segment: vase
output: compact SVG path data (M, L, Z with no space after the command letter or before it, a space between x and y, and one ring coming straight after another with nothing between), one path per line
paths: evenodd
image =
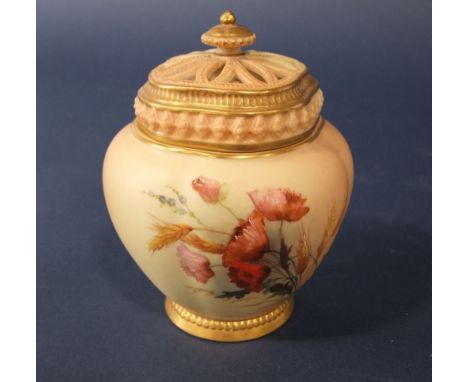
M229 342L249 340L263 336L277 329L287 321L293 311L293 296L318 269L336 237L349 203L353 182L353 164L350 149L340 132L321 115L324 98L318 82L298 60L278 54L241 49L256 42L256 35L247 28L238 24L232 12L227 11L220 17L220 23L202 35L202 42L215 48L173 57L152 70L134 101L135 119L118 132L108 148L103 165L103 184L106 203L113 225L129 254L155 286L166 296L165 309L170 320L184 332L206 339Z

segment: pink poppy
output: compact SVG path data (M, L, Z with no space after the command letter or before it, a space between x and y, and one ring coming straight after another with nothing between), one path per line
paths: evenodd
M177 247L178 256L183 269L187 275L194 278L201 283L206 284L208 280L214 276L214 273L210 267L209 261L206 257L202 255L192 251L185 245L182 244Z
M195 191L197 191L204 201L208 203L214 204L218 203L220 197L220 193L221 185L218 181L211 179L206 178L201 175L192 181L192 186Z
M254 190L248 193L249 196L258 211L259 210L269 221L284 220L290 222L297 221L309 212L309 207L305 206L306 200L302 195L287 189L278 189L268 188L261 190Z

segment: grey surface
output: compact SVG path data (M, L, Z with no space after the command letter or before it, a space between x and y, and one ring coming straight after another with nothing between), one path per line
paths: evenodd
M37 58L37 183L38 256L37 269L37 372L39 381L295 381L429 381L431 372L431 3L427 1L250 1L79 1L38 1ZM151 68L173 55L203 48L198 36L215 23L224 8L233 8L240 22L252 28L259 36L254 49L276 51L302 60L320 81L326 97L324 115L339 127L348 140L355 156L356 182L350 210L334 247L316 276L297 296L295 314L285 327L265 339L241 344L218 344L192 338L172 326L163 313L163 296L153 287L129 257L116 236L106 212L101 189L101 166L106 146L121 127L132 119L133 97Z

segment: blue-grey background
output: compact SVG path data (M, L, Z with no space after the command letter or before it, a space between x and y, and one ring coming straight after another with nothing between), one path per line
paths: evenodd
M427 0L218 1L102 0L39 0L37 7L37 332L37 372L39 381L301 381L429 381L431 370L431 2ZM240 23L251 27L258 35L255 49L275 51L301 59L321 82L326 98L324 113L347 137L355 157L356 181L350 210L334 247L318 273L297 296L295 314L283 329L259 341L236 344L219 344L193 338L176 329L164 316L163 297L149 282L126 253L112 227L105 208L101 188L101 166L106 147L120 128L132 119L133 98L151 68L175 54L201 49L200 34L216 23L220 12L232 7Z

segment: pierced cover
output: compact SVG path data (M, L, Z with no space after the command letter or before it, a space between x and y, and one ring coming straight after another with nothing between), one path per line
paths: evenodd
M309 75L304 64L292 58L277 54L252 50L243 52L240 47L254 43L256 36L248 29L235 23L235 15L226 11L221 17L221 23L202 35L202 41L217 48L173 57L151 71L147 82L139 91L135 100L136 122L139 128L155 138L173 141L181 140L204 145L236 145L236 149L243 149L249 146L278 141L288 141L301 135L318 123L323 102L323 96L315 79Z

